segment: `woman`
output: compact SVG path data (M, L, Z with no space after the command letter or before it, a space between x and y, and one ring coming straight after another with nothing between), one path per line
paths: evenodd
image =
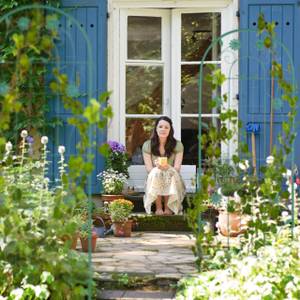
M156 205L156 215L170 215L174 213L177 214L182 211L182 204L185 194L185 186L179 172L181 167L183 156L183 144L174 138L174 131L171 119L165 116L162 116L156 120L151 139L146 141L143 146L143 157L146 169L149 174L147 179L144 200L144 206L147 213L151 214L151 206L154 201ZM162 159L162 157L166 157L168 159Z

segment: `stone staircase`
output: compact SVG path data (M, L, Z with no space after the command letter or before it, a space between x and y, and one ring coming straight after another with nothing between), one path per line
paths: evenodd
M128 238L118 238L111 236L102 239L98 239L97 244L96 252L92 254L92 259L98 291L97 299L175 299L176 285L179 279L186 275L196 274L195 259L191 249L194 244L194 239L190 233L152 232L133 232L132 237Z
M114 299L132 300L143 299L163 299L168 300L175 299L177 281L186 276L191 276L197 272L195 262L195 257L192 251L195 241L187 222L185 215L158 216L154 215L146 215L143 206L143 195L142 193L125 197L134 203L134 212L132 216L133 221L133 233L131 238L117 238L112 235L108 235L104 238L98 238L96 252L92 254L92 260L95 273L95 280L97 284L97 299L105 299L109 300ZM212 217L216 219L215 213Z

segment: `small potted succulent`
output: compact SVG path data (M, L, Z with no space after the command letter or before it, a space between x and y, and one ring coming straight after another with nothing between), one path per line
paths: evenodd
M117 199L109 204L108 208L111 219L114 225L114 235L120 237L129 237L131 236L132 224L132 220L129 220L129 217L132 211L134 206L132 202L128 200L122 199Z

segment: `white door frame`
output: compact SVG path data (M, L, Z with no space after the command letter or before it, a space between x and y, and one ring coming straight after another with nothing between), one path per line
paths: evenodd
M125 118L124 109L125 101L121 101L122 94L125 95L123 90L120 89L121 83L121 74L125 72L120 68L121 64L121 58L119 45L122 27L122 19L123 9L135 9L174 8L171 19L172 27L180 29L180 22L178 23L179 18L174 17L182 12L221 12L221 34L230 30L238 29L238 21L235 15L238 8L238 0L215 0L195 1L187 0L165 1L157 0L153 1L141 0L109 0L108 7L109 7L108 34L108 90L112 90L112 96L110 100L114 113L114 115L108 127L108 139L125 143ZM171 60L172 68L168 71L174 74L178 74L172 82L170 98L180 102L180 85L181 81L180 76L180 58L180 47L175 45L180 45L180 35L175 34L176 30L171 31L171 47L174 51ZM180 104L176 103L172 107L170 114L171 118L175 121L175 137L181 139L180 122ZM229 86L225 84L224 90L222 86L222 94L230 89L232 96L237 94L238 88L238 82L236 81ZM236 146L222 145L222 152L226 157L235 151ZM226 66L222 61L221 65L222 71L227 74ZM231 103L236 107L237 103L233 96ZM233 72L238 73L238 64Z

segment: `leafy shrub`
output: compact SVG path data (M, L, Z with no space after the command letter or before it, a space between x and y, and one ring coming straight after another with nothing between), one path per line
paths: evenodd
M181 300L212 299L246 299L268 299L272 300L289 299L300 299L300 251L300 228L298 228L296 234L295 240L291 240L288 234L288 230L280 232L278 237L273 236L273 240L272 245L261 247L258 251L256 256L238 256L232 259L231 262L227 268L204 272L196 277L183 279L179 285L180 290L176 299ZM219 266L223 267L221 262Z
M21 156L13 156L12 143L6 143L6 153L0 164L1 179L0 186L0 273L0 295L6 299L14 299L11 293L32 293L33 286L38 286L42 284L46 296L32 296L30 299L47 299L48 291L52 299L83 299L87 292L86 286L90 277L88 263L85 256L70 249L69 245L62 242L62 236L73 235L77 229L77 225L74 219L70 217L75 206L75 202L63 187L63 183L59 180L55 188L49 188L49 180L45 176L48 163L46 159L48 137L41 137L44 145L44 152L40 161L34 161L26 154L28 149L26 142L27 131L22 131ZM49 274L52 279L45 284L42 274ZM61 164L61 174L64 174L63 164ZM16 299L29 299L25 297ZM26 291L26 286L31 288Z

